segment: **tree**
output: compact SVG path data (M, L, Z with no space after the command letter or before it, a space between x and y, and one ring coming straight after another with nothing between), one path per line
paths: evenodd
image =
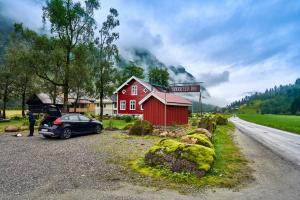
M91 42L94 33L95 25L95 21L93 17L94 13L94 10L98 9L100 5L98 0L85 0L85 7L82 6L80 2L74 2L71 0L51 0L47 2L47 5L43 9L43 20L45 24L47 18L51 24L51 33L53 33L55 38L56 39L64 54L64 63L58 67L62 70L63 76L62 83L64 98L64 111L67 112L68 99L68 95L70 87L70 80L72 76L70 73L72 70L72 58L74 58L74 49L82 43L87 43ZM55 84L57 83L52 77L46 76L39 76ZM60 83L56 85L61 85Z
M15 31L11 34L9 46L9 51L8 51L15 63L12 70L15 76L14 79L15 79L14 84L15 88L14 91L16 95L21 97L22 106L22 116L25 116L25 104L26 98L29 94L33 92L35 86L34 85L35 74L31 67L31 65L29 61L32 55L30 52L31 46L30 42L29 44L26 40L23 40L23 35L19 32L20 28L22 28L22 24L15 24L14 27L15 27Z
M94 90L93 86L92 77L92 72L89 60L89 56L90 50L88 46L81 44L83 45L81 45L75 49L74 54L75 58L76 58L72 68L75 71L71 74L74 74L70 83L71 93L75 94L74 111L75 113L77 107L78 101L82 96L87 95L91 96L92 95Z
M11 52L9 48L8 47L5 51L3 58L4 62L0 63L0 81L1 79L0 86L0 91L3 103L2 112L3 110L2 117L5 118L6 118L6 106L10 96L13 91L13 86L15 78L13 69L15 68L17 64L14 58L15 55Z
M291 108L290 109L292 114L298 114L296 113L300 112L300 97L296 97L298 98L295 98L291 105Z
M154 85L157 85L163 88L167 88L169 85L169 74L167 70L168 69L159 68L155 67L157 68L151 68L148 73L149 82Z
M127 65L120 71L119 76L119 84L121 84L123 83L131 77L134 76L138 78L144 79L145 78L144 73L144 69L135 65L133 62L129 62L131 63Z
M118 49L115 43L115 41L119 39L119 33L112 31L119 25L118 14L117 9L111 8L108 16L107 17L106 21L104 21L101 28L99 32L99 37L95 41L96 47L94 50L95 54L94 55L96 60L95 65L95 73L96 89L99 94L100 102L100 119L103 120L103 99L104 97L112 94L114 86L116 79L115 79L117 71L114 66L114 62L118 60Z

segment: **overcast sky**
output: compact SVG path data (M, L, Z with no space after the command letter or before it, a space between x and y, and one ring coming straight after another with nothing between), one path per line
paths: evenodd
M249 0L231 0L225 1L215 0L112 0L101 0L102 8L96 14L96 20L101 24L110 7L118 8L120 16L120 38L119 45L121 49L132 47L145 47L155 54L157 58L167 64L182 65L200 81L205 81L212 98L207 101L220 105L224 105L242 97L249 92L262 91L275 85L293 83L300 75L300 1L274 0L253 1ZM15 20L22 21L25 25L37 30L41 25L41 0L0 0L1 13Z

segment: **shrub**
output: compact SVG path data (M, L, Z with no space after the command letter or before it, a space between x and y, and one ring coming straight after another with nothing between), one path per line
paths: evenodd
M128 124L122 129L125 130L130 130L132 128L133 124Z
M124 115L126 116L123 116L123 120L127 123L128 123L134 120L133 116L128 115Z
M148 121L144 120L139 120L135 122L131 128L129 132L130 135L149 135L153 133L153 128L152 124Z

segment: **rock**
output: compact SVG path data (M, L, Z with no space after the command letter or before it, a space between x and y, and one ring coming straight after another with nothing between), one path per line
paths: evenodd
M187 144L196 144L197 143L197 139L186 136L183 136L180 141L181 142Z
M163 132L158 135L162 137L167 137L168 136L168 132L166 131Z
M214 149L197 144L187 144L179 142L175 140L169 139L164 139L152 146L145 156L145 163L151 166L163 166L168 168L174 172L190 172L194 173L199 176L204 176L206 172L210 169L214 161L215 153Z
M201 134L206 135L211 141L212 137L212 133L211 133L207 130L203 128L196 128L198 129L194 129L187 132L187 135L191 135L197 133L197 134Z
M9 125L5 127L5 132L15 132L19 131L19 127L13 125Z
M228 119L225 117L219 114L218 114L215 116L217 125L227 125L228 123Z
M29 130L29 127L25 126L21 126L20 128L20 132L21 131Z
M202 128L206 129L211 133L213 133L215 131L217 123L216 124L216 119L212 116L205 116L201 118L198 125L198 128Z
M195 141L195 144L198 144L206 147L213 148L214 148L214 147L209 138L204 134L194 133L196 134L193 134L185 136L186 137L190 139L191 140Z

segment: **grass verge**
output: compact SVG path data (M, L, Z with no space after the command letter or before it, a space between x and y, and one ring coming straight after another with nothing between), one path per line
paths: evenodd
M125 120L114 120L116 119L112 120L112 127L117 128L121 130L124 129L125 126L131 123L134 123L132 122L127 123ZM103 120L103 122L104 128L108 128L110 123L110 120Z
M179 184L179 188L181 187L180 184L187 185L191 185L201 187L207 186L224 187L230 188L253 179L252 172L251 168L248 166L246 158L242 155L240 149L236 145L233 139L233 134L235 129L232 123L227 124L229 125L222 126L218 126L214 135L213 141L215 148L216 155L216 159L211 170L204 177L200 178L196 177L194 174L188 173L174 173L167 169L163 168L155 167L153 168L146 165L145 164L142 158L130 162L130 167L134 170L145 176L149 176L154 178L159 181L160 179L167 183L165 185L166 187L170 186L173 188L174 185Z
M286 131L292 132L298 134L300 134L300 116L282 115L277 115L267 114L263 115L259 114L238 114L238 118L239 117L244 120L258 124L263 125L270 127L275 128Z

